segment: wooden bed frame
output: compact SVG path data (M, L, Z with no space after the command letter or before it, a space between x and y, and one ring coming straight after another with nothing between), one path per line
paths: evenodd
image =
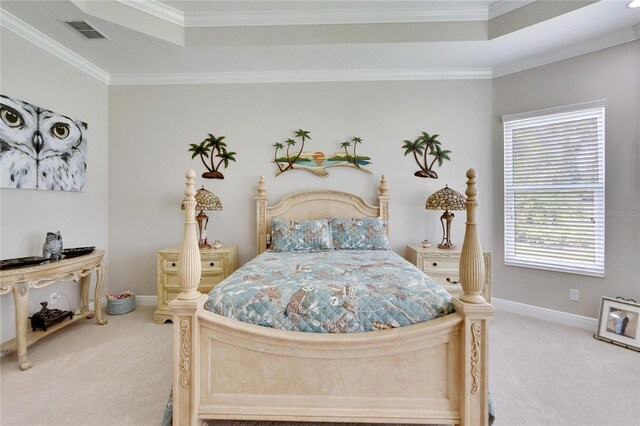
M184 236L179 257L178 276L182 292L169 304L173 312L174 336L173 398L173 425L201 424L204 419L228 419L302 421L402 423L447 423L469 425L484 425L488 423L488 321L495 309L482 298L485 269L476 223L477 193L474 169L467 171L467 223L460 264L460 281L465 293L454 301L455 313L426 322L390 330L361 333L335 334L316 334L279 330L241 322L206 311L203 307L207 297L197 291L201 270L195 219L195 171L189 170L186 175ZM266 251L272 218L294 219L312 219L322 217L388 217L388 185L382 176L378 206L370 205L358 196L340 191L314 190L292 194L273 206L268 206L265 180L260 178L256 197L258 253Z

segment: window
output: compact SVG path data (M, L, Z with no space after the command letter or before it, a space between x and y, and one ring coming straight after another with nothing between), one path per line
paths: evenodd
M605 109L604 100L588 103L525 113L503 116L504 130L505 226L505 264L588 275L604 276L604 119Z

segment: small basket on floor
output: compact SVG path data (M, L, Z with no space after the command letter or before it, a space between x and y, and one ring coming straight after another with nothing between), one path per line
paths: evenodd
M131 291L126 291L121 293L107 294L107 313L111 315L118 315L127 313L133 311L135 308L135 294Z

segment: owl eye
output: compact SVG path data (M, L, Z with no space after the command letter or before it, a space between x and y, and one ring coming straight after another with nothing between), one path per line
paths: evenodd
M52 126L51 131L54 136L60 139L62 139L66 138L69 134L69 125L64 123L57 123Z
M22 117L20 113L19 113L14 109L10 107L5 105L0 105L0 116L2 120L7 126L12 127L16 127L21 126L24 122Z

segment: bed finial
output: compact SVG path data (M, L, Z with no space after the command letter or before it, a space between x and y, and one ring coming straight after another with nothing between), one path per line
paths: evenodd
M266 181L264 177L262 176L260 176L258 186L257 195L260 196L265 196L266 194Z
M465 302L477 304L485 303L485 299L481 295L484 287L485 271L484 258L477 230L476 211L478 204L477 200L476 173L475 169L471 168L466 173L467 178L466 201L466 210L467 216L465 236L461 253L461 257L459 267L460 279L464 292L460 299Z
M196 193L195 184L195 171L191 169L186 171L186 183L185 198L183 202L185 211L185 217L183 237L178 260L178 280L181 290L178 298L184 300L195 299L201 295L197 290L201 276L201 266L200 253L196 236L196 231L195 208L197 203L194 197Z
M381 176L379 190L380 195L386 196L387 194L388 196L388 182L386 177L383 173Z
M477 174L475 169L471 168L467 170L466 175L468 179L467 184L467 188L465 192L468 200L476 201L477 192L476 183L476 179Z

